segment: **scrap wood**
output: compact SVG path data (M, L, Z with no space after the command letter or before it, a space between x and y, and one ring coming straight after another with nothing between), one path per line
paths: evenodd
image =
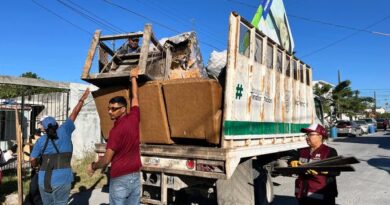
M313 162L310 162L306 164L300 165L303 166L322 166L339 165L343 165L360 163L359 160L354 157L349 157L339 156L335 156L337 157L333 157L326 159L322 160Z
M310 166L290 167L276 167L275 166L274 171L277 172L281 174L303 174L307 172L309 169L314 170L318 172L330 172L328 171L337 172L348 172L355 171L355 170L352 166L348 165L335 165L333 166Z

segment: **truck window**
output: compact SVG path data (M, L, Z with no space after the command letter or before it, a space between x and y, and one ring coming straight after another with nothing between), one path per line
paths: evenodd
M276 67L279 72L282 73L282 52L279 48L277 51Z
M241 24L240 27L239 45L239 53L249 58L250 50L250 31L248 27L243 24Z
M263 54L262 50L263 44L263 40L261 36L257 34L256 33L255 44L255 54L254 58L255 62L263 63L262 62L262 54Z
M290 68L290 56L286 55L285 58L285 62L284 66L285 64L285 70L284 68L285 72L285 75L288 77L290 77L291 73Z
M300 77L300 82L303 83L304 83L304 77L303 76L304 72L304 68L302 63L299 63L299 67Z
M267 68L272 69L273 69L273 45L269 43L267 45L266 60L266 64Z
M309 87L311 83L310 78L310 67L307 67L306 70L306 83Z

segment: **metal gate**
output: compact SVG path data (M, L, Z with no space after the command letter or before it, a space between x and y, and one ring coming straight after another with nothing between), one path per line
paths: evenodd
M46 116L51 116L55 118L59 125L66 120L69 113L69 85L60 83L36 79L19 78L4 76L0 76L0 147L3 152L7 152L7 150L12 150L13 154L13 159L6 161L0 158L0 169L3 173L3 181L11 182L15 180L15 176L18 176L17 186L19 197L19 204L22 200L22 196L27 194L28 190L22 190L22 181L28 182L30 169L29 156L31 152L33 142L39 134L39 123L42 118ZM1 188L0 199L6 195L16 191L2 186ZM16 145L21 146L22 150L16 151ZM20 164L15 160L20 154ZM21 134L21 142L17 142L20 137Z

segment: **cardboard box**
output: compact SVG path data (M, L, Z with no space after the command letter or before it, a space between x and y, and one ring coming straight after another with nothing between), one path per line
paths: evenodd
M139 99L141 121L140 126L140 137L141 143L164 144L174 144L170 137L167 117L162 92L161 83L156 81L152 81L140 87L138 91ZM112 87L108 88L102 88L92 93L95 101L100 119L100 121L103 137L108 140L109 132L113 126L114 122L108 114L107 108L109 104L109 100L113 97L118 96L124 96L128 103L128 110L130 110L129 89L128 87Z
M110 87L108 88L100 88L99 90L92 92L95 102L100 120L100 124L103 136L106 140L109 136L109 132L113 126L114 122L110 117L108 113L108 110L109 100L114 97L119 96L124 96L126 99L128 103L128 111L130 106L129 95L129 91L128 87Z
M179 79L177 80L163 81L163 87L164 97L168 116L168 120L172 138L181 138L205 140L210 143L215 144L219 144L220 140L221 122L222 113L221 109L222 97L222 89L220 85L216 80L202 79Z
M162 86L161 82L155 81L151 81L139 88L139 100L141 115L141 143L166 144L171 144L175 143L171 140L169 128L163 95L162 90Z

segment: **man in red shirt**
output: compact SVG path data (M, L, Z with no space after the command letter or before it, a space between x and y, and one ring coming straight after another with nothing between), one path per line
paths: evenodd
M112 120L115 120L114 125L109 134L109 138L107 143L105 155L99 160L90 164L87 170L90 176L94 173L95 170L107 166L110 162L111 164L109 192L110 192L109 199L111 205L136 205L140 204L140 190L141 186L140 175L141 162L140 155L140 144L139 129L140 115L137 92L137 83L138 69L136 68L131 71L131 85L132 93L130 113L127 113L127 104L126 99L122 96L113 97L109 102L108 112Z

